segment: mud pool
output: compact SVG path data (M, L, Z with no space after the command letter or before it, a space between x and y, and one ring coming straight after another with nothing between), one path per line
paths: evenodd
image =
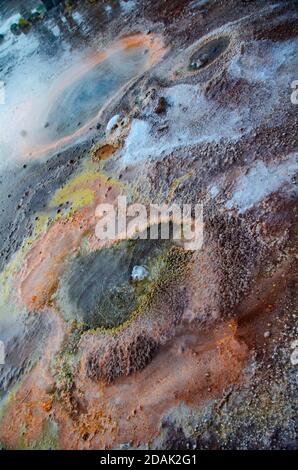
M148 49L139 47L138 48L122 49L120 45L120 50L112 51L104 61L100 65L95 65L93 69L82 74L82 71L77 81L73 76L74 83L69 85L66 89L62 89L60 93L53 102L45 119L48 131L46 139L58 139L74 132L94 118L105 103L118 91L133 78L142 73L148 65L149 55ZM72 73L76 73L75 69Z
M84 257L79 257L70 263L64 278L61 282L61 286L57 293L58 303L67 320L76 320L87 328L115 328L124 323L140 306L149 295L155 285L164 281L167 275L167 255L172 244L166 240L131 240L117 243L110 248L105 248ZM140 282L132 279L133 268L139 264L148 270L148 277Z
M218 58L228 47L230 42L228 37L220 37L209 41L204 45L199 48L191 57L189 67L192 70L198 70L208 65Z

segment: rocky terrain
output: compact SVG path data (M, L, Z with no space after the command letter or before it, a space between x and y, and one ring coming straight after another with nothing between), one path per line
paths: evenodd
M5 348L5 363L0 366L0 443L6 449L297 449L297 383L298 345L296 297L297 139L298 116L291 83L298 78L298 5L296 1L188 0L66 1L67 6L43 12L38 21L16 35L10 24L19 24L20 2L0 3L0 80L5 82L6 102L0 105L0 338ZM106 245L95 236L97 205L105 203L116 205L118 196L126 196L130 203L204 204L204 239L202 249L189 251L169 240L139 240L128 235ZM140 279L131 277L136 266L145 266Z

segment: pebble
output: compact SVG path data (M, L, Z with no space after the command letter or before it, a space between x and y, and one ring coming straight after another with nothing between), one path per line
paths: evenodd
M128 442L124 443L121 443L119 447L121 448L119 449L125 450L123 449L128 449L130 447L130 443Z
M119 114L116 114L110 119L106 127L106 134L109 135L117 124L121 118Z
M290 361L292 365L297 365L298 363L298 349L294 349L294 350L291 355L290 357Z
M145 279L148 275L149 274L147 269L143 266L139 266L137 265L133 267L133 268L131 276L134 281L141 281Z

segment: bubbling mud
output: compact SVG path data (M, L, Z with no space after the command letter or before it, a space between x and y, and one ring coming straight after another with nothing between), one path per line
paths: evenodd
M86 254L79 253L65 264L65 274L60 280L55 299L58 307L67 322L74 320L88 329L102 328L106 329L119 327L140 311L145 311L150 302L154 298L157 285L168 285L176 276L179 270L179 264L183 263L180 259L190 260L193 255L181 246L181 241L174 238L174 232L178 226L169 219L169 239L162 238L162 229L164 221L158 224L148 225L139 232L130 232L124 237L120 234L117 239ZM132 275L137 269L143 267L146 276L139 279ZM152 229L157 231L157 239L150 239L150 233Z
M150 293L154 284L162 274L165 262L165 258L171 246L171 242L167 240L139 240L126 240L84 256L78 256L69 265L68 271L62 281L62 285L57 295L59 307L67 321L74 319L90 328L102 327L107 328L117 327L129 318L132 312L136 310L144 297ZM133 268L137 265L145 265L148 272L148 278L141 281L133 281L132 276Z
M112 96L116 91L146 67L147 57L146 50L142 47L135 46L135 48L125 49L120 48L108 54L106 59L101 62L89 71L88 71L66 89L61 91L56 100L52 105L47 116L47 120L50 125L47 137L51 139L58 139L66 135L74 133L84 123L88 122L95 116L106 100Z
M190 59L189 70L199 70L207 66L213 62L222 55L224 51L229 47L230 41L229 37L223 36L211 40L206 43L200 47L197 51L193 53Z

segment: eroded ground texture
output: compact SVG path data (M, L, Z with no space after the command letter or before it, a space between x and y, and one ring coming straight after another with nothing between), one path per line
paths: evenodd
M0 338L5 347L5 364L0 365L0 440L3 448L68 449L150 448L157 449L291 449L296 447L298 337L295 304L295 245L298 105L291 101L291 83L298 78L298 6L296 1L186 0L81 1L72 7L48 12L24 33L14 36L8 28L19 19L20 2L0 2L0 79L5 82L6 102L0 105L0 211L1 264L0 285ZM106 245L95 237L95 208L101 203L115 203L119 195L126 195L130 203L204 203L204 242L201 250L188 251L168 240L145 241L128 238ZM130 277L134 266L144 266L144 280L135 282Z

